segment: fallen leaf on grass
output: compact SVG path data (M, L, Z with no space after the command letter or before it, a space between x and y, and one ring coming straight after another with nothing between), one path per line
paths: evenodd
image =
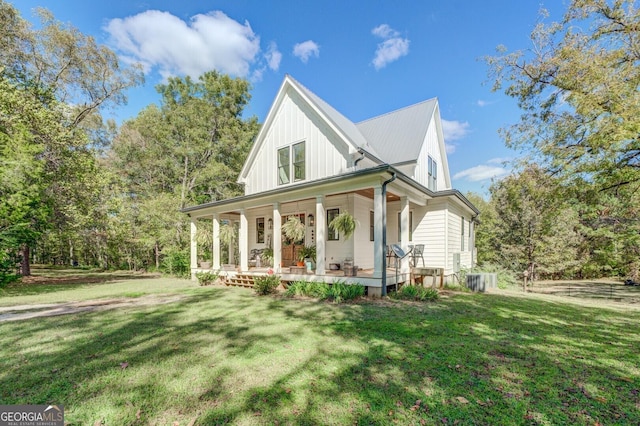
M457 401L463 404L467 404L470 402L467 399L461 396L459 396L455 398Z
M122 369L125 369L130 365L126 362L122 362L121 361L120 366Z
M141 411L139 408L136 413L136 418L139 420L141 417Z

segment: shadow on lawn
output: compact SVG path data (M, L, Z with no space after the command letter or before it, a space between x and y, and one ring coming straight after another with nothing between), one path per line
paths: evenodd
M390 424L434 424L594 424L637 424L640 382L638 374L638 313L631 313L626 318L617 313L520 298L480 295L461 296L426 305L400 303L389 307L375 304L345 305L259 298L246 291L214 288L171 305L132 310L126 315L99 313L3 325L0 341L5 348L24 345L23 340L49 336L39 352L24 349L14 356L4 355L0 361L0 399L5 403L64 403L72 419L85 402L100 405L106 387L112 395L104 397L120 409L109 422L115 424L172 423L176 417L185 422L197 418L197 424L247 423L260 424ZM84 412L75 416L77 424L94 423L101 414ZM174 388L192 376L190 393L179 393ZM161 408L169 406L167 417L158 417ZM46 346L56 343L60 347L47 351Z

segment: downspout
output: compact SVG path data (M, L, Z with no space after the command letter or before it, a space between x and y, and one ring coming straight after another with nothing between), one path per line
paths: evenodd
M387 209L386 188L389 183L393 182L396 178L396 173L392 172L391 178L382 183L381 195L382 197L382 222L383 226L382 237L382 243L383 247L382 256L382 283L381 295L382 297L386 296L387 292L387 281L386 258L387 234Z

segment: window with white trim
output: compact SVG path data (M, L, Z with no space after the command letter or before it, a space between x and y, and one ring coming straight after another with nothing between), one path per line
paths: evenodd
M304 180L306 177L306 167L305 142L303 141L278 149L277 155L278 167L278 184L281 185L290 183Z
M427 188L433 191L437 191L437 162L430 156L428 156L428 181Z

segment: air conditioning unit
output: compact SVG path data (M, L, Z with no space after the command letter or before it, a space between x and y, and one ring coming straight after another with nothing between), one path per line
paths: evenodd
M453 253L453 270L456 274L460 272L460 253Z

